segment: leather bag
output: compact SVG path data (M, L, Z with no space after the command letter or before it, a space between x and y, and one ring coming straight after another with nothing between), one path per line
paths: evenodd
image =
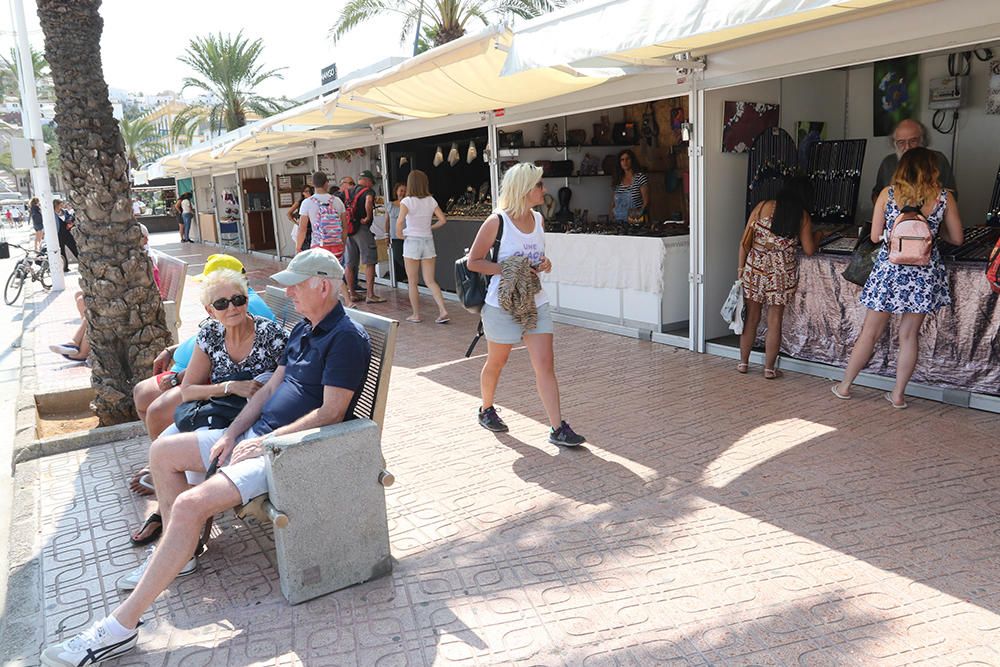
M175 408L174 425L182 432L190 432L206 427L214 429L227 428L245 406L248 398L232 394L194 401L183 402ZM220 382L253 380L253 376L249 372L243 371L225 378Z
M490 277L468 269L468 249L466 249L466 255L455 262L455 274L456 292L463 307L471 313L476 314L480 313L485 302ZM503 230L503 220L501 216L496 238L493 245L491 261L497 261Z
M852 253L850 261L842 275L846 280L857 285L864 286L873 268L878 253L881 248L881 243L872 242L869 235L864 235L859 238Z
M894 264L914 266L928 266L931 260L934 237L929 224L927 220L920 211L919 207L907 206L901 212L894 221L888 236L888 260Z

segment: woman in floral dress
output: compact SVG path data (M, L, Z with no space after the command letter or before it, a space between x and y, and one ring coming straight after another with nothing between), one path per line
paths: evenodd
M804 253L811 256L816 251L819 233L812 230L809 210L812 193L810 181L803 177L795 177L788 180L775 199L761 202L752 212L740 244L738 273L742 281L747 308L747 313L740 341L740 362L736 369L741 373L747 373L749 366L749 358L760 321L764 303L768 306L764 377L771 380L782 375L775 367L780 347L783 311L798 287L798 268L797 247L801 244Z
M850 385L871 359L876 342L883 336L892 314L900 314L899 349L896 365L896 381L892 391L885 393L885 397L897 410L907 407L904 397L906 387L917 363L919 330L926 315L951 304L946 272L937 247L933 247L929 266L918 266L889 263L888 249L883 242L871 273L861 293L860 303L868 309L861 331L850 356L843 381L831 388L837 398L850 399ZM963 231L956 202L952 193L942 187L935 154L926 148L912 148L901 157L890 186L882 190L877 199L872 220L871 239L875 243L888 236L902 209L908 206L919 206L929 225L931 233L954 245L963 244Z

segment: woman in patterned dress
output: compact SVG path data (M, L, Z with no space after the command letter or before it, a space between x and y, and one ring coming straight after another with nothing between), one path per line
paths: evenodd
M238 374L243 374L255 378L274 371L280 363L288 336L280 325L266 318L251 315L247 312L248 286L245 275L230 269L218 269L209 274L202 283L202 301L210 318L201 327L197 335L196 345L180 386L182 401L194 401L233 394L250 399L263 384L256 379L239 380L226 379ZM142 546L156 539L162 530L162 517L154 511L131 537L132 544ZM161 435L178 433L177 425L171 424Z
M868 309L861 331L850 356L843 381L831 388L839 399L848 400L853 381L870 360L876 343L882 336L893 314L901 314L896 380L893 390L883 395L896 409L908 407L904 399L906 386L917 364L919 330L926 315L951 304L946 272L937 247L933 247L929 266L917 266L889 263L887 246L883 243L859 300ZM912 148L901 157L890 186L884 188L877 198L872 221L871 240L878 243L889 234L902 209L908 206L919 206L931 229L931 233L954 245L962 245L964 236L958 209L953 194L942 186L935 153L925 148Z
M788 180L775 199L760 202L751 213L740 245L738 273L741 277L747 308L747 313L740 341L740 362L737 367L739 373L748 373L749 358L761 317L764 303L768 305L764 377L770 380L781 376L781 372L775 368L780 347L783 311L798 287L798 267L797 248L800 244L806 256L814 254L817 248L820 233L813 231L809 212L812 190L809 180L803 177L795 177Z

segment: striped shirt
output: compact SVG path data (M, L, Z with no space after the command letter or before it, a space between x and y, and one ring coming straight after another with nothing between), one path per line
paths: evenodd
M641 172L635 172L633 175L632 185L627 186L619 184L615 189L615 194L624 192L629 194L631 198L630 204L630 208L640 209L643 208L643 200L641 191L641 187L647 184L647 178L645 174Z

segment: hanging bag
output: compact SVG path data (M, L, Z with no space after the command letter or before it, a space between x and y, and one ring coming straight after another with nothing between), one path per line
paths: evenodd
M888 235L889 262L900 265L917 266L928 266L931 260L934 237L926 217L922 214L919 206L905 206L896 218Z
M10 259L10 250L8 241L6 239L5 229L0 226L0 259Z
M848 265L841 274L847 281L860 286L864 286L872 270L882 243L871 242L870 234L860 236L854 248Z
M456 292L463 307L472 314L479 314L484 305L490 277L468 269L468 249L466 249L466 255L455 262L455 272ZM493 245L490 261L496 262L499 252L499 248L503 233L503 220L501 216L496 238Z

